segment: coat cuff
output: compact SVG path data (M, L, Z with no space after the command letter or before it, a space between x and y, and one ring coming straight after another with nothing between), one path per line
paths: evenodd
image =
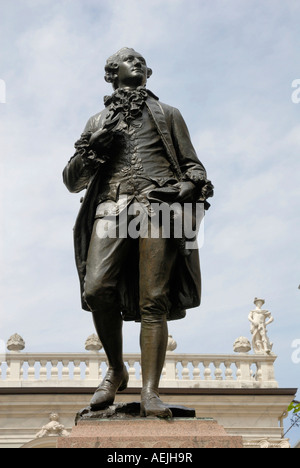
M100 157L99 156L95 151L90 148L89 143L92 132L84 132L86 133L82 133L80 139L75 142L74 146L76 150L75 155L79 155L81 157L83 164L83 166L97 166L100 164L105 162L105 159Z
M190 181L194 183L196 187L196 197L200 202L204 202L205 209L209 209L210 205L207 201L207 198L213 197L214 191L214 187L211 182L212 181L207 180L206 175L204 172L196 168L190 168L184 173L183 177L183 181Z

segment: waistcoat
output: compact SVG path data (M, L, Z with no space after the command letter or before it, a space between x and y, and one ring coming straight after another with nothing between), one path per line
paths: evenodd
M113 146L105 186L98 201L108 200L117 201L120 195L127 195L129 200L135 197L140 201L147 192L155 187L163 185L167 182L176 183L177 181L166 154L164 146L160 136L146 106L144 106L142 116L130 122L128 126L116 134L116 141Z

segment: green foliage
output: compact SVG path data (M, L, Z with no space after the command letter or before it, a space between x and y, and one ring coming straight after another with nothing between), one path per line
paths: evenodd
M293 411L293 414L299 413L300 411L300 402L296 401L295 401L291 402L291 403L288 408L288 411Z
M300 427L300 402L295 400L293 401L292 401L288 407L288 411L292 411L291 422L292 423L288 429L284 434L284 436L294 427Z

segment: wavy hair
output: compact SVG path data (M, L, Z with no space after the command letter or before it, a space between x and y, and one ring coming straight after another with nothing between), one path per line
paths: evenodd
M134 49L126 47L124 47L108 58L106 62L105 69L105 74L104 78L106 82L114 84L113 85L114 89L118 88L117 87L117 84L119 64L123 57L126 52L126 54L131 53L137 53ZM152 71L151 69L147 67L147 78L148 78L152 75Z

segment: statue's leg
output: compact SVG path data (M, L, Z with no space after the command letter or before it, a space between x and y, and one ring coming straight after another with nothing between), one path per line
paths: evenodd
M161 321L152 322L152 323L142 319L140 340L141 350L141 360L143 387L141 394L141 416L155 416L163 418L167 418L172 417L172 412L161 400L159 396L159 382L165 358L166 348L168 337L168 330L165 316L161 316Z
M176 252L172 244L169 239L140 239L140 300L141 322L140 344L141 348L141 362L143 386L141 394L141 416L155 416L165 418L172 417L171 410L163 403L159 397L159 382L165 359L168 338L167 315L170 306L169 293L169 284L173 269L176 257Z
M119 277L120 267L127 253L126 239L112 238L101 238L97 233L102 232L100 224L105 222L101 219L95 221L94 227L89 248L84 289L85 299L93 315L94 325L107 357L109 365L107 373L104 379L97 389L90 403L92 410L97 410L111 405L115 399L115 395L118 390L123 390L127 387L128 377L128 373L123 360L123 344L122 327L123 321L120 312L120 305L117 288L117 285Z

